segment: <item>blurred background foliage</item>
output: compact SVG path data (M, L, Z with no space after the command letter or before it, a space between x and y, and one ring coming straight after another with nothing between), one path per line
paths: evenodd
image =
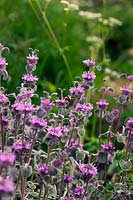
M105 73L107 74L108 78L115 79L118 73L125 72L129 74L133 72L133 37L132 33L133 27L133 12L132 1L124 0L74 0L65 1L57 0L13 0L15 1L0 0L0 25L1 29L0 34L0 42L10 48L11 52L5 55L9 63L8 67L10 78L8 83L8 90L13 91L20 83L20 79L25 70L26 58L30 47L39 49L39 56L40 58L36 74L39 76L38 88L40 92L45 89L52 91L56 91L58 87L63 87L68 88L72 83L72 77L78 76L86 69L82 63L83 60L92 57L96 59L98 64L100 64L105 70L105 66L109 69L99 72L100 78L104 77ZM46 21L44 18L44 13L59 45L59 48L50 32ZM63 54L67 62L67 66L64 61ZM99 78L97 82L99 85Z

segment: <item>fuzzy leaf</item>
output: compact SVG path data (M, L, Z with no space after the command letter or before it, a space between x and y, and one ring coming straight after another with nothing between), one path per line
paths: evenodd
M120 160L119 163L122 170L127 171L132 167L132 165L131 161Z
M54 200L56 198L57 194L57 192L56 185L50 185L49 188L49 197L52 197L50 198L54 197Z
M100 66L96 66L96 69L99 71L103 70L102 69L102 67Z
M117 141L120 143L121 143L125 144L126 138L127 137L123 135L118 133L116 136L117 137Z
M85 135L85 129L83 125L81 125L78 129L78 135L81 137Z
M79 150L77 150L76 153L76 160L80 161L84 160L85 156L85 153L83 151Z

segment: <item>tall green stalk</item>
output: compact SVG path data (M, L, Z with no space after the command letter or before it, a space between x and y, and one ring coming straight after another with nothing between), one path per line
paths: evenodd
M100 27L102 28L102 32L101 30L103 44L102 45L103 59L103 64L106 58L106 48L105 43L106 39L104 27ZM103 3L102 14L105 19L106 13L106 0L103 0ZM103 26L103 25L102 24L102 26Z
M56 36L49 21L45 11L43 11L43 10L39 1L40 0L34 0L34 1L36 4L36 6L33 4L33 0L29 0L29 3L38 20L42 27L43 27L43 25L41 21L40 17L36 9L36 7L37 5L37 9L38 8L44 22L47 27L48 33L50 37L54 42L60 54L61 55L66 67L66 69L67 69L70 80L72 80L72 75L68 61L66 55L65 55L63 50L57 38L56 37Z

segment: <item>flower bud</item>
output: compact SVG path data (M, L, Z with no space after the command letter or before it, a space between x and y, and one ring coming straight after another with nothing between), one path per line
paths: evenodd
M76 160L80 161L84 160L85 156L85 153L83 151L79 150L77 150L76 153Z
M45 110L40 108L40 109L37 110L37 114L36 112L38 118L40 118L44 117L45 113L46 114Z
M57 170L54 166L50 165L49 167L48 165L48 174L51 176L56 176L57 172Z
M30 166L24 165L26 166L22 166L21 169L22 176L26 178L31 176L32 172L32 166Z

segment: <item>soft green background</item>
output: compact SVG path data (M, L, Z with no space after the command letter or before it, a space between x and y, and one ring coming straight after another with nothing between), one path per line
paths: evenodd
M103 59L103 50L101 46L98 53L93 55L104 68L106 67L117 70L119 72L127 72L128 74L133 73L133 32L132 34L133 26L133 8L130 1L121 0L121 1L114 0L104 1L98 1L84 0L79 1L80 5L80 10L83 10L102 13L104 18L113 17L122 21L122 26L116 26L111 29L107 27L99 27L97 20L83 20L81 16L79 16L78 11L65 12L64 7L59 0L52 0L49 4L46 10L46 14L53 31L68 60L69 65L69 69L73 77L80 75L85 69L84 65L82 64L82 60L88 58L92 55L91 48L94 48L95 53L95 45L91 44L86 41L86 37L96 35L102 38L102 31L108 32L105 39L105 58L110 60L110 62ZM40 49L39 56L40 58L36 73L39 77L39 83L38 88L40 92L44 89L55 91L59 87L67 87L72 84L71 80L63 60L56 46L54 41L50 36L47 26L37 5L36 0L32 1L24 0L0 0L0 25L1 29L0 34L0 42L11 49L10 54L4 54L8 61L9 62L8 69L10 76L8 84L8 90L13 91L20 83L20 76L23 74L29 47ZM41 0L41 9L44 10L46 6L46 0ZM102 78L105 71L101 71L99 74ZM35 16L35 12L39 17ZM39 23L38 17L40 19Z

